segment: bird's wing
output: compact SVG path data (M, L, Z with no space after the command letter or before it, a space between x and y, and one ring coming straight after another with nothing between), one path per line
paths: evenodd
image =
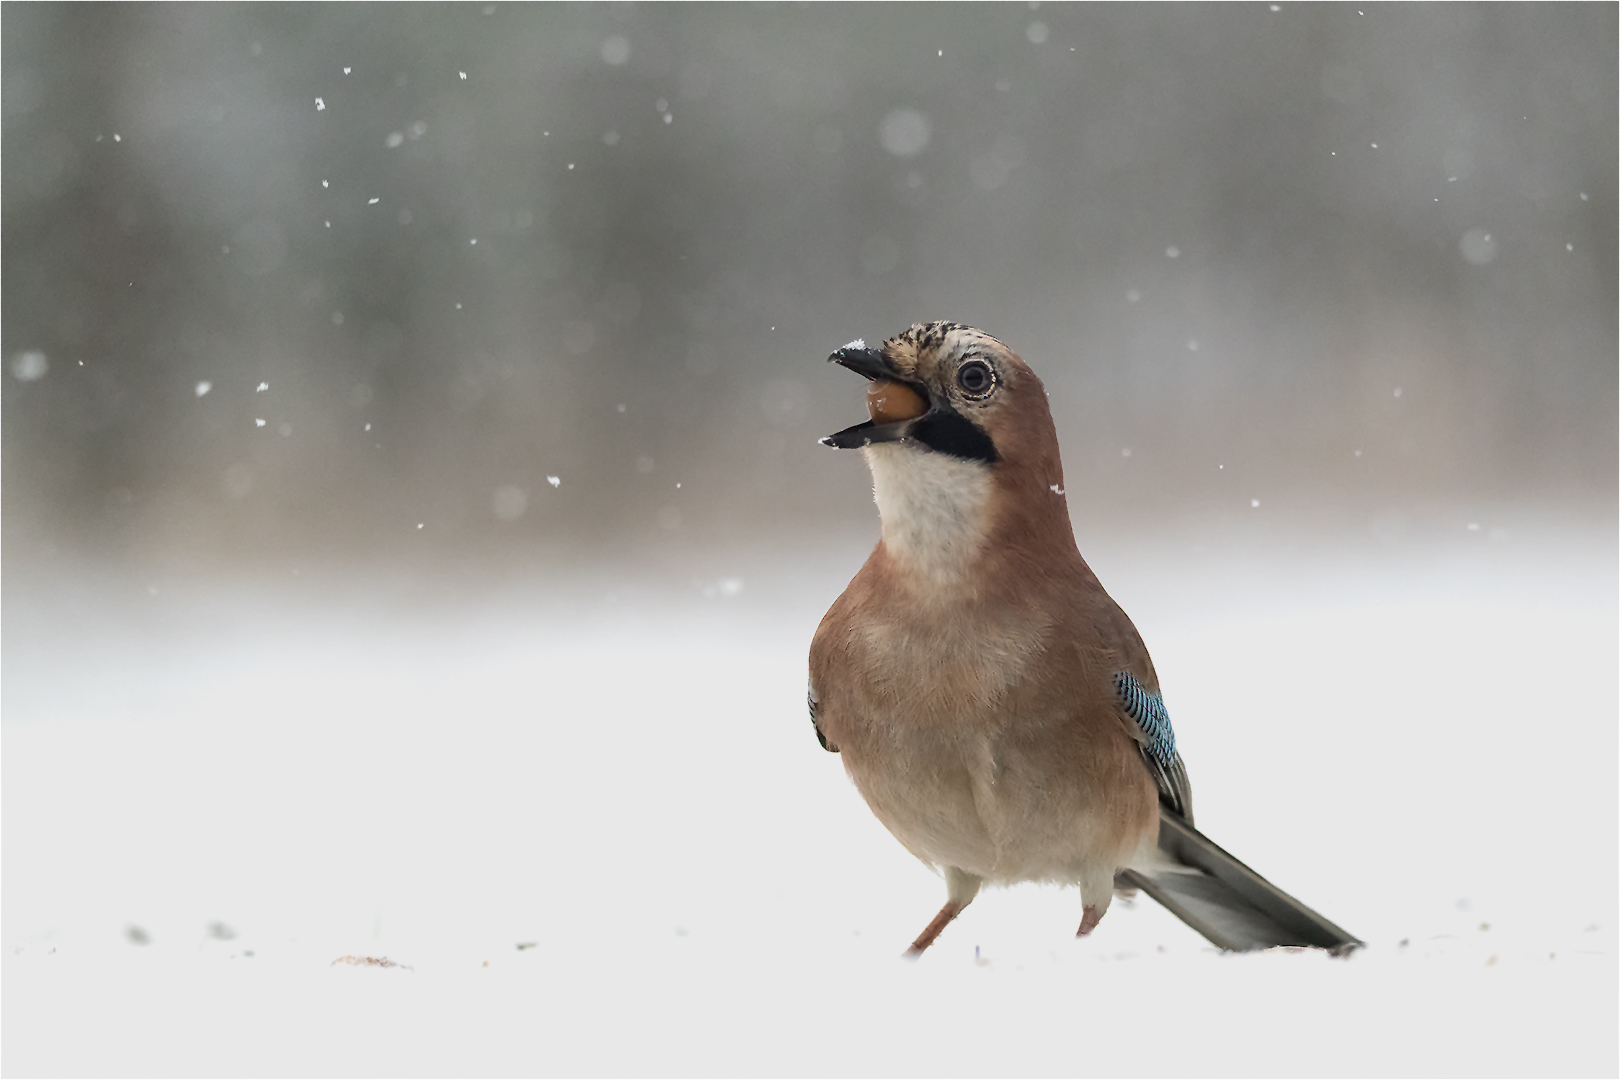
M807 689L807 702L809 714L818 740L823 749L833 753L838 753L839 749L837 745L830 743L824 734L818 722L819 700L812 682Z
M1149 691L1127 670L1114 675L1114 687L1125 716L1134 726L1140 754L1157 786L1161 803L1190 823L1193 819L1190 784L1182 761L1176 749L1174 734L1167 712L1160 696Z

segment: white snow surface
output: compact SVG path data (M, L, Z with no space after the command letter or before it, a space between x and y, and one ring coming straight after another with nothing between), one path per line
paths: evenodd
M1083 550L1152 647L1207 834L1369 944L1349 961L1304 951L1223 956L1149 900L1116 903L1093 936L1076 941L1077 893L1029 886L984 893L918 963L899 955L943 901L943 885L885 834L812 732L804 707L805 652L819 616L863 558L865 539L666 570L608 567L433 599L409 580L129 581L80 569L35 588L8 579L3 775L4 1072L8 1075L1008 1074L1223 1075L1614 1075L1616 1061L1616 562L1612 525L1467 531L1382 547L1277 541L1260 554L1230 543L1081 537ZM749 581L747 592L706 599L699 584L723 575ZM411 970L331 966L344 955L388 957Z

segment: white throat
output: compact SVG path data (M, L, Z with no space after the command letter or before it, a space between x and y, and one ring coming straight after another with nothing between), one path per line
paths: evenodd
M988 533L987 507L992 479L988 466L901 442L870 444L863 451L874 479L874 498L880 513L883 542L892 556L909 571L921 575L932 586L949 586L962 580L973 565Z

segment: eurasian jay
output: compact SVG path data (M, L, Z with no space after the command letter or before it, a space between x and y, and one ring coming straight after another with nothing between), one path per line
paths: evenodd
M948 901L907 951L919 955L972 901L982 885L1038 881L1078 884L1083 910L1078 935L1090 934L1107 911L1115 890L1141 889L1218 946L1235 950L1306 944L1346 953L1361 942L1263 879L1194 829L1190 787L1148 652L1130 619L1108 595L1077 549L1068 513L1056 432L1043 384L1002 341L969 326L937 321L914 326L875 349L853 341L828 359L868 378L870 420L824 438L827 446L862 449L872 474L882 536L866 562L821 621L810 650L809 709L819 743L837 754L873 813L914 857L943 873Z

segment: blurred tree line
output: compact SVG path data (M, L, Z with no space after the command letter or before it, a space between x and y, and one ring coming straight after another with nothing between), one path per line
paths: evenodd
M1451 499L1615 499L1616 473L1616 8L1612 5L1258 5L8 5L0 45L4 530L5 554L228 559L265 550L353 556L410 545L568 549L796 533L873 518L859 461L813 442L861 417L861 386L820 363L833 347L939 317L972 323L1004 338L1040 371L1052 393L1076 514L1096 520L1279 503L1371 509Z

